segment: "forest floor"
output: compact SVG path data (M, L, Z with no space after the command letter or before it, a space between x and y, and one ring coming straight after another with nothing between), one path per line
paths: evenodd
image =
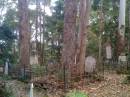
M99 82L91 83L83 88L82 91L83 91L89 94L89 97L130 97L130 84L124 84L124 80L126 76L127 75L119 75L113 72L114 73L105 73L104 75L104 79L105 77L104 81Z
M105 79L102 81L96 81L92 83L89 83L78 88L79 89L84 92L88 94L89 96L90 97L130 97L130 85L126 84L123 83L123 81L125 77L125 75L119 75L115 73L105 73L104 76ZM21 82L19 81L14 80L10 80L9 82L8 80L8 85L11 86L13 91L15 95L15 97L30 97L28 96L29 92L29 85ZM54 95L52 92L52 94L48 92L47 95L48 96L45 96L46 91L42 89L43 90L39 89L34 89L34 97L62 97L57 95L59 94L58 93L58 92L62 93L63 92L58 91L56 94L56 91Z

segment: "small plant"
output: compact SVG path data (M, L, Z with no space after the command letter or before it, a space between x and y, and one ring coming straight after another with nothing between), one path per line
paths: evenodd
M74 90L72 91L68 93L67 93L66 97L88 97L88 95L82 92L77 90Z
M130 75L127 75L125 79L123 80L123 84L130 84Z

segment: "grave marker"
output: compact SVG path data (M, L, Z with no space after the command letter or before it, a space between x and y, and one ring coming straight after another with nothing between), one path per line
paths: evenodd
M111 59L112 57L112 52L111 45L109 43L106 47L106 57L107 59Z
M96 67L96 59L92 56L88 56L85 61L85 72L91 73L95 71Z

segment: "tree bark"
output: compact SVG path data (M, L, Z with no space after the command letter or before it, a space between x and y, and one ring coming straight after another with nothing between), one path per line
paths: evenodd
M39 34L39 30L42 30L39 28L40 24L39 22L41 22L40 19L40 1L38 0L36 0L36 15L35 16L36 20L35 23L36 21L35 25L35 29L36 31L35 35L36 49L36 56L38 60L38 64L41 64L41 62L40 59L41 61L40 54L40 45L41 45L39 41L38 42Z
M18 0L19 15L19 30L20 44L20 66L23 68L28 68L30 65L30 37L29 26L28 11L28 5L27 0Z
M81 0L80 3L80 8L79 6L80 10L80 15L79 24L79 28L78 43L78 57L77 55L78 60L77 62L78 64L80 77L81 76L85 75L84 74L85 59L86 51L87 36L89 22L90 8L90 4L91 6L90 1L91 0Z
M120 54L123 53L125 45L125 33L124 35L125 31L125 18L126 4L126 0L120 0L120 4L119 17L119 23L118 34L117 38L118 38L117 48L118 52L117 50L118 54L118 56L122 55Z
M64 11L64 26L63 39L63 43L62 58L62 64L65 68L67 73L68 73L72 76L74 74L75 74L74 68L75 66L75 59L76 45L75 46L76 42L76 35L75 37L76 29L76 24L77 8L77 0L65 0L64 3L65 4Z

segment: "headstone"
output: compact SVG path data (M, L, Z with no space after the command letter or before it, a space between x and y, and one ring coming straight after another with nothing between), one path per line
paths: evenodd
M38 56L36 55L31 55L30 58L30 63L31 65L38 64Z
M4 72L3 67L0 67L0 73L3 73Z
M34 87L32 82L30 86L29 97L33 97L33 89Z
M96 59L92 56L88 56L85 61L85 72L90 73L94 72L96 68Z
M5 67L4 74L7 75L8 75L9 65L9 60L7 58L7 61L5 63Z
M111 45L107 45L106 48L106 57L107 59L111 59L112 58L112 54Z
M118 58L119 62L126 62L127 60L126 56L124 55L119 56L119 60Z

